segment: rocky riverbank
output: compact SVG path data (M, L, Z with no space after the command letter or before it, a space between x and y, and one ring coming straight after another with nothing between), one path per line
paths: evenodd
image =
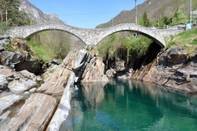
M35 75L36 72L31 73L26 69L20 69L20 71L16 71L16 65L19 64L21 59L24 60L24 56L13 55L10 57L6 57L9 55L3 55L7 52L12 52L6 50L6 45L2 45L1 56L0 77L0 104L1 102L0 111L0 130L7 130L11 131L20 130L41 130L58 131L61 124L67 118L70 108L71 87L73 86L75 82L79 82L80 81L85 82L108 81L108 78L104 74L104 65L101 59L97 58L95 54L87 52L86 50L74 51L70 51L64 60L61 65L54 65L52 64L50 69L40 77ZM16 51L11 53L16 54ZM15 110L12 109L14 106ZM23 67L28 67L27 65Z
M177 47L168 50L161 54L157 56L157 57L153 62L139 70L138 70L133 73L131 78L134 79L158 84L163 85L174 90L176 90L187 93L196 94L197 92L197 53L192 56L190 56L183 48Z

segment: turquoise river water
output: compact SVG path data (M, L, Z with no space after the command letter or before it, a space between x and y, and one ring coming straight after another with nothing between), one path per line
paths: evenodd
M60 127L60 131L197 131L197 96L193 95L187 95L173 91L170 91L164 87L149 83L135 82L123 80L112 79L107 83L95 83L79 85L75 86L75 88L72 94L72 102L71 100L72 109L68 118Z

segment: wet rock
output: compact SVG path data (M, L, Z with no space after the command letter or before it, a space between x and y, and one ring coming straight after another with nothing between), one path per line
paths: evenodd
M26 130L32 131L35 130L43 130L45 129L47 124L50 119L49 119L52 115L57 103L55 98L52 97L44 94L36 93L34 94L33 94L27 99L25 103L22 107L17 115L13 118L11 120L8 124L6 129L4 130L7 131Z
M104 75L104 64L100 58L93 57L95 58L92 58L90 62L87 64L86 69L85 69L81 79L81 82L91 82L104 81L108 81L108 79L106 75Z
M116 71L116 70L112 68L106 71L106 73L107 77L115 77Z

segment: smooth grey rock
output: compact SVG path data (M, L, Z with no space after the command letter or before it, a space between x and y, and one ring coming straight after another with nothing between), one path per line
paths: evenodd
M8 111L1 115L0 118L0 131L2 131L6 129L7 127L7 125L10 120L10 118L8 118L8 115L12 112L8 110Z
M24 60L21 54L18 52L14 53L16 52L4 51L1 53L1 61L3 65L9 66L13 68L15 65L23 61Z
M34 93L29 97L21 108L17 115L13 117L9 123L7 124L7 128L3 131L45 131L47 125L49 121L52 116L57 105L57 102L55 98L51 96L39 93Z
M5 39L9 39L9 36L5 35L0 35L0 40Z
M12 93L19 94L24 92L38 85L37 84L35 81L29 80L15 80L13 81L8 84L8 88L10 89Z
M28 79L35 80L36 80L36 75L34 75L34 74L27 71L27 70L23 70L19 72L22 76Z
M8 82L5 75L1 74L0 75L0 90L3 90L7 88L8 84Z
M175 63L173 64L184 62L187 60L187 55L188 55L184 50L184 49L180 47L175 47L177 48L173 48L168 51L167 58L167 62L170 63Z
M30 93L34 93L35 92L37 88L33 88L29 90Z
M1 115L2 111L10 106L14 103L22 99L24 97L22 96L13 94L11 95L5 96L0 98L0 113Z

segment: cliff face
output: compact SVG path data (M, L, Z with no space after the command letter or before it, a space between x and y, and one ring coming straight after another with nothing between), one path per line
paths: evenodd
M60 20L56 14L46 14L44 13L39 9L32 4L27 0L21 0L21 3L19 7L19 10L24 12L28 14L31 19L34 23L35 24L44 24L48 23L52 24L53 23L60 24L64 24L64 22Z

